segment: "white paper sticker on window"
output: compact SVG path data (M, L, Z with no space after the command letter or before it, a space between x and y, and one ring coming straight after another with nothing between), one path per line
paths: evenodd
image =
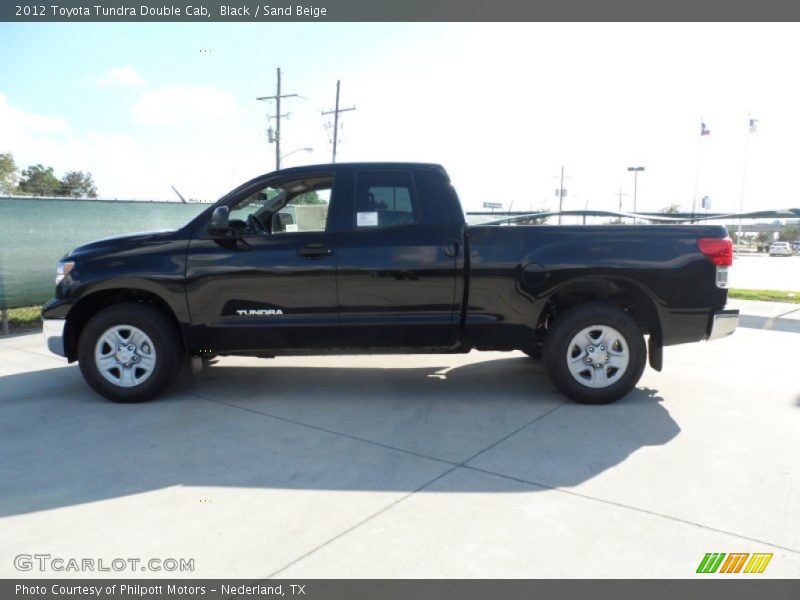
M298 230L298 224L286 224L285 227L285 231L288 232L297 232Z
M378 226L378 212L357 212L357 226L360 227Z

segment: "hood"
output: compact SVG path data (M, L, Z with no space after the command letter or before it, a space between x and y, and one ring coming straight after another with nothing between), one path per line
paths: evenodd
M159 230L133 233L120 235L99 239L77 247L68 253L63 260L68 260L78 258L89 255L102 254L120 251L143 245L149 243L168 240L173 237L177 230L173 229Z

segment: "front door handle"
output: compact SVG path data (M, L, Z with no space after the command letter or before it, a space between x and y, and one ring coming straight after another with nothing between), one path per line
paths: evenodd
M313 258L333 255L333 249L324 246L320 243L314 243L298 249L298 255L308 258Z
M458 255L459 247L459 242L456 240L450 240L445 242L444 249L445 254L450 257L454 257Z

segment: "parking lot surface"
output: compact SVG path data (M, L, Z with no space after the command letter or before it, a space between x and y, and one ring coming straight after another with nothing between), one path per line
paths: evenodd
M730 577L800 577L800 386L797 374L798 333L741 329L728 339L665 349L665 372L647 370L636 391L614 405L594 407L569 403L551 387L540 364L519 353L477 353L449 356L388 356L257 359L224 358L197 377L183 376L171 392L150 404L118 405L98 397L83 383L77 367L47 353L39 334L0 339L0 577L166 576L267 578L354 577L692 577L706 552L773 553L765 573ZM194 559L193 572L19 572L13 558L23 553L69 558Z

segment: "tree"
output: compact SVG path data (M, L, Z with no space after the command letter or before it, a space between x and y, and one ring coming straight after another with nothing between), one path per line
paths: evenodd
M80 171L69 171L63 177L61 181L62 192L57 195L63 195L73 197L78 197L97 198L97 190L92 180L91 173Z
M19 174L14 160L12 154L8 153L0 153L0 192L8 194L12 192L17 185L19 178Z
M20 192L28 194L49 195L63 195L61 192L61 183L54 174L52 167L45 167L41 164L37 164L24 169L19 184L18 188Z
M800 225L787 225L780 233L780 239L783 241L796 241L800 240Z
M771 241L773 237L773 233L768 231L762 231L757 234L756 240L757 244L757 250L760 251L765 250L765 246Z
M81 171L68 171L60 181L55 175L53 167L46 167L41 164L37 164L24 169L17 190L25 194L97 198L97 190L90 173Z
M312 205L328 204L328 202L324 200L318 195L316 191L310 191L302 194L296 197L293 201L295 204Z

